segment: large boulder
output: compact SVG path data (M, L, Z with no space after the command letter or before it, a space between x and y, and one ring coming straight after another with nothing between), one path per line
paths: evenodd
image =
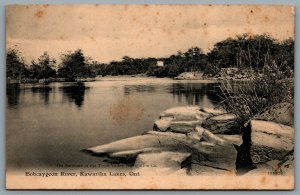
M207 108L203 108L201 109L197 106L187 106L183 107L175 107L167 110L161 113L158 119L154 122L153 129L153 130L158 131L169 131L183 133L187 133L195 130L196 126L198 126L207 123L207 119L211 117L224 117L222 116L227 117L229 116L225 115L225 111L221 109Z
M206 119L202 126L207 129L216 134L225 134L234 132L236 133L240 133L241 131L241 125L239 122L239 118L235 114L225 113L224 114L216 115L209 117Z
M159 132L151 131L146 134L127 138L113 142L107 144L89 148L83 151L89 152L95 155L108 155L112 157L115 156L121 156L125 154L138 154L142 151L147 149L158 150L154 148L176 150L186 150L189 145L189 141L184 134L169 132Z
M214 173L230 173L235 174L236 170L237 148L243 144L243 140L241 135L226 135L228 127L230 130L236 129L237 116L230 114L226 114L223 110L217 109L209 109L205 108L201 109L197 106L187 106L185 107L177 107L169 109L160 114L159 119L154 122L153 130L141 135L123 139L106 144L89 148L84 150L95 155L105 155L111 158L125 162L134 160L135 165L140 173L147 174L192 174L192 170L187 167L196 167L195 174L200 173L207 174L212 168ZM141 166L142 163L156 165L156 168Z
M176 156L175 154L188 153L192 155L194 160L198 162L202 166L207 166L213 168L220 169L232 172L235 172L236 166L235 167L237 152L234 145L240 145L242 142L242 138L235 135L220 135L222 136L215 135L208 130L207 130L200 127L195 129L198 130L187 134L170 132L150 131L143 135L133 137L94 147L84 150L95 155L106 155L112 158L142 158L138 156L149 155L142 159L153 157L155 154L159 154L160 158L154 158L157 165L166 164L163 162L169 162L168 158ZM149 161L150 162L154 162L153 160ZM168 154L172 153L172 155Z
M171 121L170 128L169 126L170 131L182 133L187 133L195 130L195 129L197 125L201 125L202 123L202 121L173 121L172 123Z
M202 139L211 143L222 145L235 144L233 145L239 146L243 143L242 136L240 135L229 135L217 134L213 134L211 131L204 128L200 126L197 126L195 130L200 138L204 138Z
M155 121L154 125L153 126L153 130L158 131L163 131L161 132L168 131L169 131L181 133L187 133L193 131L194 131L195 127L198 125L202 124L202 122L197 120L193 121L176 121L172 118L168 117L164 117Z
M259 115L255 116L255 119L258 120L272 121L278 123L286 125L293 126L294 124L294 105L290 103L286 102L282 102L284 103L279 103L272 106L268 109Z
M164 117L159 119L158 119L154 122L153 129L153 130L160 131L166 131L170 129L170 126L173 120L173 117Z
M164 148L160 148L150 147L151 148L146 148L131 150L122 151L118 152L111 153L109 156L115 158L134 158L140 154L143 153L147 153L160 151Z
M158 140L152 135L138 135L140 136L136 136L116 141L106 144L93 147L86 149L84 149L84 151L92 153L94 155L112 154L112 153L124 151L135 150L147 148L151 148L159 146L159 140Z
M205 108L200 108L200 111L212 114L213 115L218 115L225 114L226 112L224 109L219 107L220 108L212 107L203 107Z
M208 176L225 175L235 175L235 172L232 172L227 170L214 168L214 167L200 165L195 163L192 163L190 173L190 175L195 176L204 176L202 175Z
M202 140L204 141L193 142L193 146L196 150L194 158L198 163L198 165L202 166L206 166L212 168L219 169L227 171L234 173L236 172L236 165L237 151L233 145L239 146L243 143L241 135L216 135L207 130L200 126L195 128L197 133L191 133L187 135L190 139L195 140Z
M232 144L221 145L208 142L204 141L203 141L194 145L194 147L198 149L197 150L202 152L194 153L196 154L195 158L199 165L204 166L212 167L213 168L220 169L228 171L235 173L236 171L236 162L237 152L235 148Z
M188 169L190 169L189 165L191 164L191 153L186 152L170 151L160 151L162 152L157 152L145 153L138 155L138 156L134 165L137 168L133 171L138 172L143 176L148 175L146 176L153 175L155 176L160 175L184 175L188 174Z
M251 120L251 139L252 143L250 151L251 156L253 163L257 164L260 163L265 163L269 161L276 160L282 160L286 155L289 152L294 148L294 128L274 122L257 120Z
M160 118L164 118L169 117L173 118L173 121L193 121L198 120L199 122L204 121L207 117L211 116L211 114L200 110L201 109L197 106L187 106L183 107L176 107L169 109L165 111L160 114Z

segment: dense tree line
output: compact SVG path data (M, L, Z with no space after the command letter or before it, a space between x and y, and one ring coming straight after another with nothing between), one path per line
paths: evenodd
M83 52L79 49L73 52L69 52L60 56L61 63L56 66L57 64L55 59L50 57L48 53L44 52L37 60L33 60L30 65L26 65L22 56L19 50L15 49L8 49L7 54L6 60L7 64L7 78L12 79L38 79L61 78L65 78L71 81L77 78L86 78L95 77L96 75L95 71L92 64L90 63L90 59L84 56Z
M281 68L292 68L294 64L294 41L290 39L280 42L267 35L259 35L251 36L244 34L245 35L238 36L234 39L230 38L215 44L213 49L208 53L208 61L215 66L222 68L232 67L245 68L250 68L258 70L261 70L271 62L275 63Z
M12 79L33 78L37 79L57 77L66 78L70 80L78 78L94 77L98 75L106 76L107 75L124 75L147 74L148 76L165 77L174 77L183 72L192 71L202 71L206 74L214 75L218 73L221 68L236 67L242 69L250 69L257 72L262 72L272 66L284 71L292 74L294 63L294 40L290 39L286 40L280 42L267 35L258 35L252 36L246 34L231 38L216 43L212 49L206 54L198 47L192 47L184 52L178 51L177 53L165 58L132 58L128 56L124 56L121 61L113 61L109 63L100 63L85 56L81 49L61 55L59 64L57 64L55 59L50 58L47 52L41 55L36 61L32 61L29 65L25 63L21 53L16 49L8 49L7 54L7 77ZM164 61L164 66L157 66L158 61Z

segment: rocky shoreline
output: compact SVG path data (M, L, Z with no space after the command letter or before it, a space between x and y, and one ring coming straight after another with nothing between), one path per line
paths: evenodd
M242 70L235 68L224 68L220 70L220 72L214 75L210 74L203 74L205 73L199 71L191 72L184 72L173 78L176 80L228 80L245 81L254 80L252 79L258 78L263 76L263 74L254 73L253 71L249 70Z
M197 106L187 106L185 107L177 107L169 109L161 113L158 119L154 122L153 129L142 135L132 137L113 142L107 144L84 149L84 151L97 156L105 156L125 162L133 162L136 171L143 175L220 175L224 174L229 175L274 174L290 174L293 170L294 127L285 125L272 121L257 119L252 120L246 125L240 124L238 116L224 111L220 109L201 109ZM155 165L154 167L146 165Z

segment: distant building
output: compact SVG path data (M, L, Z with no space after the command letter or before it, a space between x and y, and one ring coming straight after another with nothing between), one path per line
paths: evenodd
M159 67L163 67L164 66L164 62L162 61L157 61L157 64L155 64Z

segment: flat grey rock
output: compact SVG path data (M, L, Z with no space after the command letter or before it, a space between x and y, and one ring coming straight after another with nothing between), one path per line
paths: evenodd
M165 111L160 114L160 118L168 117L172 117L174 120L175 121L194 121L196 120L203 121L208 117L212 115L212 114L205 112L199 110L201 109L197 106L186 106L182 107L176 107L169 109Z
M162 117L164 118L157 119L154 123L153 129L159 131L167 131L170 127L172 120L173 122L173 117Z
M207 166L200 165L198 164L193 164L192 162L192 165L190 173L193 176L208 176L225 175L235 175L235 172L231 172L227 170L215 168Z
M142 175L144 176L155 175L186 175L187 173L187 169L183 167L183 162L187 160L190 156L191 158L191 153L185 152L163 151L162 152L158 152L148 153L138 155L134 166L139 168L134 169L137 171Z
M286 154L294 148L294 128L284 125L273 122L267 121L256 120L252 120L251 123L252 129L251 136L252 144L250 152L251 152L251 157L254 163L265 163L269 161L276 160L282 160Z

